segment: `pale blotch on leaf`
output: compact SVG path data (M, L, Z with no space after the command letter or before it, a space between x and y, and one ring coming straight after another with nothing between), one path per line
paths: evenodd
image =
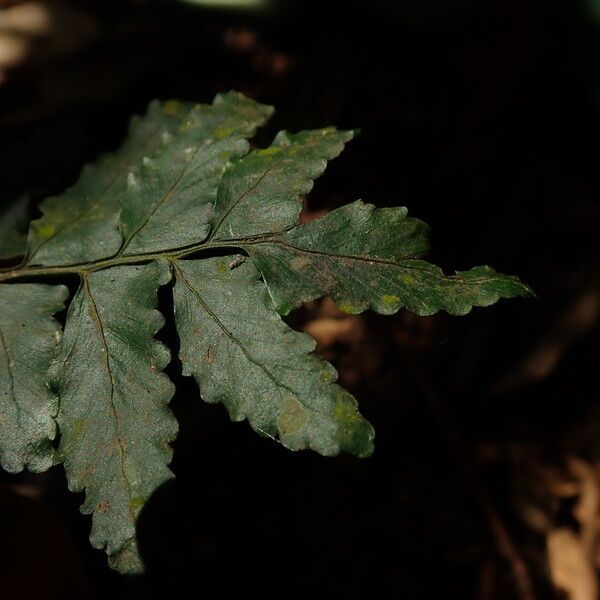
M86 424L85 420L81 419L77 419L74 423L73 430L73 435L76 437L80 435L85 428Z
M130 172L127 177L127 188L129 192L135 192L140 189L140 186L139 181L134 172Z
M301 403L294 397L287 397L284 403L284 409L277 419L277 425L281 435L287 435L295 433L301 429L304 425L306 423L307 417L305 410Z
M222 274L227 273L230 271L229 264L227 261L219 261L216 266L216 268L217 272L222 273Z
M300 271L313 262L310 258L303 256L297 256L290 261L290 266L293 271Z

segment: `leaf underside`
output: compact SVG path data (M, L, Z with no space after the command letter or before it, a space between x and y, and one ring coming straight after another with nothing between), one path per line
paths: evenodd
M227 267L233 257L221 257L201 260L183 261L175 266L176 282L174 293L176 326L181 340L180 358L185 374L195 376L205 401L224 403L233 421L247 419L255 430L264 435L278 438L283 445L293 450L310 448L324 455L334 455L344 450L359 456L371 454L373 433L371 426L358 415L355 398L334 382L338 375L330 364L313 353L315 342L310 336L295 331L287 326L273 309L265 286L259 279L259 273L249 261L232 270Z
M8 471L44 470L54 462L63 462L71 490L86 493L82 511L92 514L92 544L107 551L111 566L124 573L137 573L143 568L136 541L136 519L151 494L173 475L168 467L178 424L167 406L175 389L163 371L170 359L169 351L154 338L165 321L157 307L157 290L171 282L183 373L195 377L204 401L223 403L233 421L247 420L253 429L293 450L309 448L327 456L346 451L361 457L372 453L373 428L358 412L355 398L336 383L336 369L314 353L315 340L288 327L280 317L306 301L330 295L344 312L355 313L370 309L385 315L405 308L424 316L441 310L458 316L502 298L530 295L532 291L517 279L481 266L449 276L421 258L429 249L426 226L402 208L377 209L358 200L315 221L300 225L301 198L354 134L330 128L295 133L280 132L267 149L252 149L247 141L273 110L233 92L217 96L211 105L152 102L145 117L133 119L127 140L119 150L84 168L78 181L66 192L41 203L42 217L30 224L25 257L20 268L0 271L0 461ZM69 305L64 332L53 315L61 311L69 293L64 286L16 280L75 273L81 282ZM0 229L4 240L12 236L10 224ZM56 451L53 445L57 423L61 437Z
M172 476L167 466L171 458L169 443L176 437L177 424L167 405L174 392L173 385L162 371L170 360L169 351L153 338L165 321L156 308L157 288L170 280L170 270L164 261L155 261L145 266L119 266L85 276L70 306L60 354L57 360L55 378L60 397L58 419L61 435L58 453L65 466L70 490L85 491L86 499L81 512L93 514L91 541L95 547L107 549L113 563L123 571L139 570L135 541L135 524L138 513L153 491Z
M9 472L18 472L26 468L35 471L44 471L52 465L53 453L51 442L54 438L56 429L55 420L57 405L57 398L48 385L47 374L61 336L60 325L51 316L63 308L63 303L67 298L67 287L41 284L21 284L17 285L0 285L0 465Z

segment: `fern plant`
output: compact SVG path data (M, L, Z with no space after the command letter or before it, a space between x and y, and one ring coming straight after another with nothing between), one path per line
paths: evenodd
M427 227L402 208L377 209L358 200L314 221L299 225L301 199L332 158L338 155L354 133L330 128L296 133L280 132L267 149L251 149L248 140L273 110L233 92L217 96L211 105L191 105L177 101L153 102L143 118L133 118L127 140L119 150L84 168L77 182L64 193L41 203L42 217L30 224L25 257L18 267L0 270L0 461L6 471L41 471L62 462L72 491L86 492L82 512L92 514L91 544L106 550L112 567L126 574L143 569L136 543L136 519L149 496L172 475L168 467L178 426L168 406L175 389L163 371L170 360L170 351L154 338L165 322L157 307L157 289L172 284L183 374L196 378L204 401L223 403L234 421L247 419L253 429L293 450L309 448L327 456L346 451L363 458L373 452L373 427L358 413L355 398L336 383L334 367L313 353L313 339L288 327L280 317L302 303L325 295L331 296L343 312L356 313L369 309L389 316L404 307L422 316L441 310L457 316L506 298L531 294L518 279L481 266L449 276L420 257L428 250ZM79 286L68 304L64 332L55 317L69 301L69 290L55 279L72 275L79 277ZM5 226L3 233L13 251L16 242Z

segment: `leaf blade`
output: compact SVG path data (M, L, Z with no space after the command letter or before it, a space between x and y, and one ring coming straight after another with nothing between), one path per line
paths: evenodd
M80 510L86 514L92 513L91 543L94 547L105 548L113 565L123 572L138 572L141 568L135 540L135 523L140 509L155 489L173 475L167 467L172 454L169 444L177 433L177 424L167 405L173 394L173 385L162 371L171 358L168 350L153 338L165 321L156 308L156 291L170 280L170 271L164 262L155 262L143 267L117 267L87 275L70 306L56 378L61 400L58 421L61 433L59 455L64 464L71 491L86 491L86 499Z
M487 306L503 298L532 295L532 291L515 277L501 274L488 267L478 267L449 276L444 274L439 267L417 258L428 249L427 228L421 221L406 217L406 208L377 209L358 201L333 211L322 218L299 226L269 239L242 243L243 247L253 259L264 277L276 308L283 315L302 303L326 295L330 295L344 312L355 314L370 308L381 314L392 314L404 307L420 315L430 315L442 310L454 315L466 315L473 306Z
M51 466L54 453L50 442L54 439L56 430L55 419L58 400L46 384L46 375L58 347L61 333L60 324L51 316L61 310L68 294L66 287L40 284L0 285L0 465L9 472L19 472L26 468L33 471L43 471Z
M178 128L192 108L191 104L170 101L163 103L152 101L145 116L132 118L126 140L116 152L102 156L95 162L84 167L76 183L59 196L50 197L40 204L42 217L32 222L28 234L28 264L50 266L85 263L111 256L118 251L122 241L118 228L119 214L129 172L145 156L151 156L158 151L170 134Z
M288 327L272 309L265 286L259 279L259 274L249 261L233 269L228 268L230 258L222 257L193 261L178 261L175 266L176 280L174 291L176 325L181 341L181 357L185 375L193 375L199 384L202 397L209 402L224 402L233 420L247 419L255 430L270 437L278 438L283 445L293 450L310 448L324 455L334 455L344 450L360 456L368 456L372 451L373 430L371 426L357 411L355 399L335 382L338 374L331 365L313 353L315 342L310 336L296 332Z
M334 127L291 134L285 131L279 133L270 147L262 150L254 150L233 165L225 174L219 187L210 239L223 240L282 231L297 224L301 208L300 196L311 191L315 179L324 172L328 160L336 158L342 151L345 144L353 138L354 131L338 131Z
M129 174L128 187L131 193L125 196L120 222L124 242L119 254L127 255L168 250L201 242L208 234L211 214L221 177L234 159L244 156L249 151L249 145L245 138L249 137L272 115L272 108L258 103L237 93L218 94L211 105L196 105L164 151Z

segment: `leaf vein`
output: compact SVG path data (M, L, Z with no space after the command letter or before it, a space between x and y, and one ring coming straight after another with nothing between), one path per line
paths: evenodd
M105 365L110 381L110 398L109 400L117 434L117 444L119 451L121 472L123 480L129 499L133 498L130 481L127 476L125 466L125 448L123 444L120 422L114 401L115 391L115 382L110 360L109 348L104 325L101 318L94 298L91 292L88 280L84 277L84 288L90 300L94 317L97 321L105 355ZM135 522L135 515L129 502L128 507L132 522Z
M171 261L181 280L187 288L191 291L207 314L214 320L219 327L240 349L249 361L263 371L267 377L279 388L283 388L295 396L293 397L298 397L296 391L280 381L260 362L255 359L240 340L230 332L218 317L200 296L195 288L190 283L181 270L175 263L175 261ZM318 414L326 415L326 412L318 411L313 407L309 406L300 398L297 399L309 410ZM278 390L280 397L282 393Z

